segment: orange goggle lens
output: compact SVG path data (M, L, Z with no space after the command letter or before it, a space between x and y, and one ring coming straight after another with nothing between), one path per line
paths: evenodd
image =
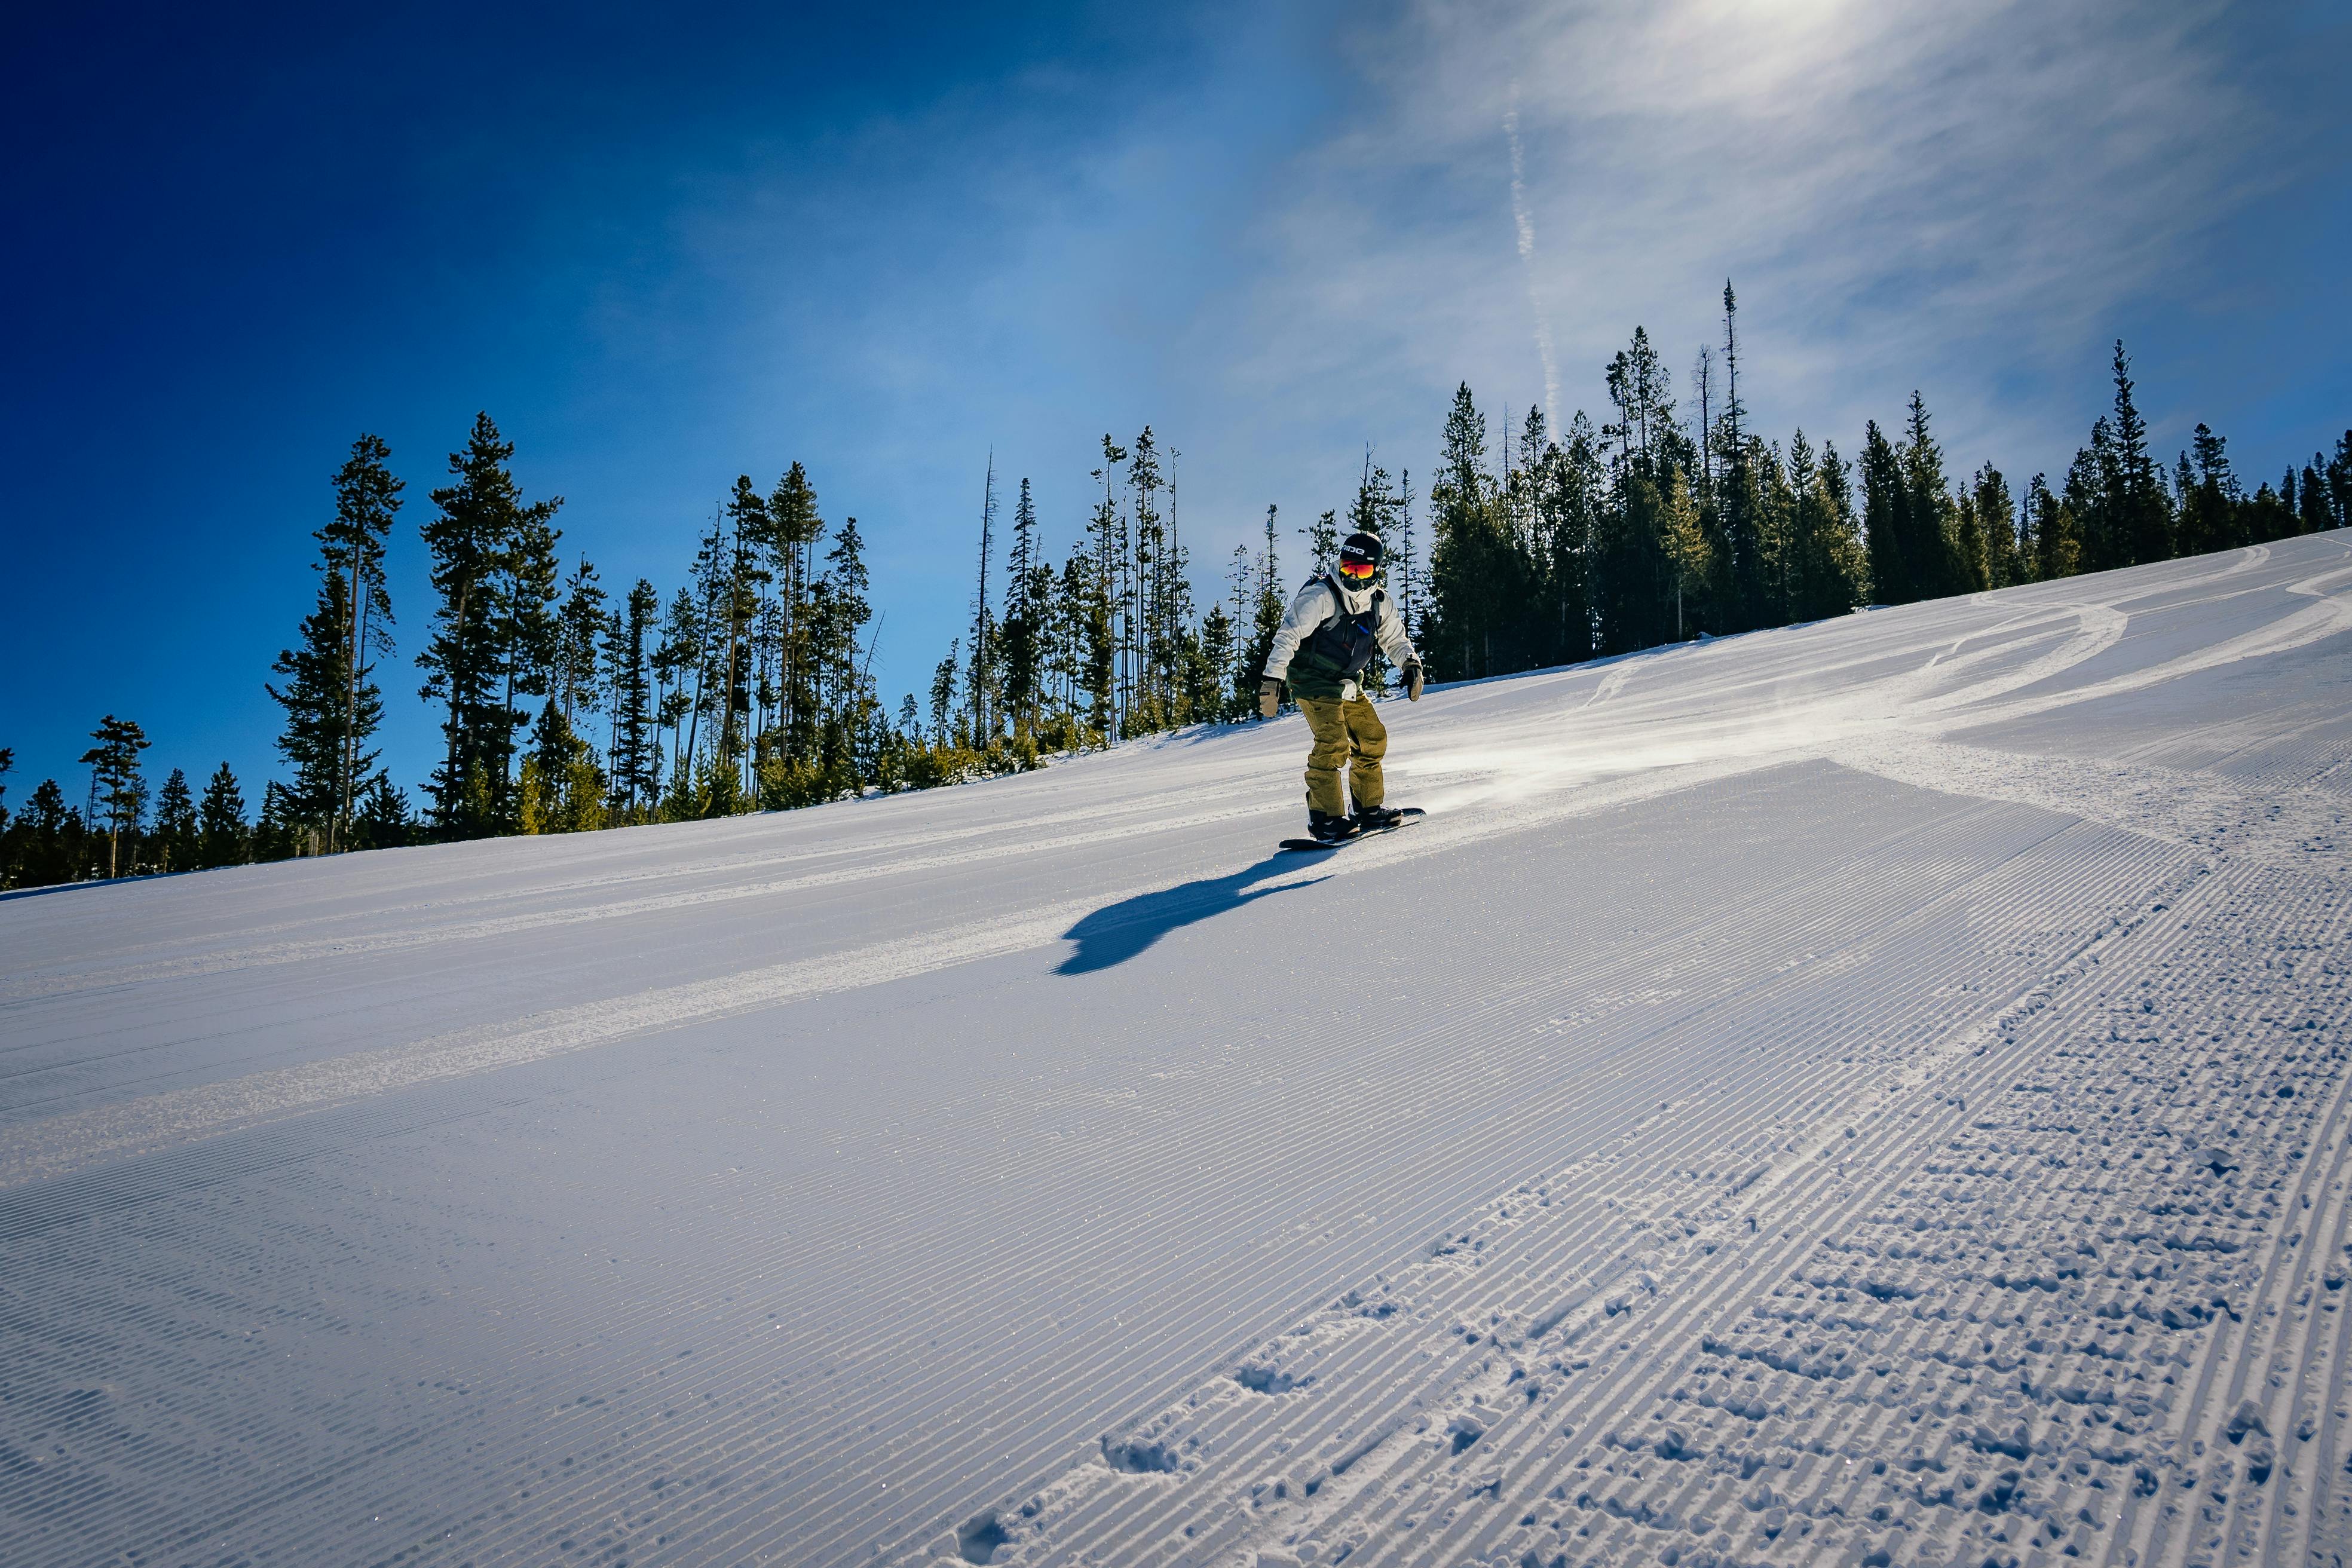
M1339 570L1344 574L1352 578L1368 578L1375 574L1377 567L1370 562L1342 559L1339 563Z

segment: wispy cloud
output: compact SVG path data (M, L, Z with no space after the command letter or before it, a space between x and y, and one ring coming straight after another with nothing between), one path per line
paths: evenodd
M1527 274L1535 339L1542 369L1546 418L1550 428L1559 429L1558 398L1559 384L1547 312L1537 284L1535 227L1525 191L1523 146L1518 129L1518 82L1512 80L1503 123L1510 155L1512 208L1520 260Z
M2221 0L2048 5L2000 0L1906 7L1851 0L1675 0L1637 7L1502 0L1469 5L1427 0L1352 36L1348 47L1368 91L1357 112L1297 165L1279 221L1285 263L1262 284L1263 344L1243 378L1381 380L1427 424L1430 389L1460 378L1523 405L1539 377L1547 405L1598 399L1599 367L1638 321L1680 353L1710 338L1723 277L1737 279L1743 305L1744 394L1775 429L1804 420L1843 436L1925 384L1948 430L1984 443L2052 433L2016 389L2071 376L2120 311L2180 286L2211 228L2282 175L2273 113L2244 83L2245 55L2221 46L2232 18ZM1495 176L1497 124L1510 157L1507 189ZM1536 245L1535 215L1563 240Z

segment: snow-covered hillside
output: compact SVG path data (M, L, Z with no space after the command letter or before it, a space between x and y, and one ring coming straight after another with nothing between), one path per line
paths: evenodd
M1270 853L1299 823L1300 721L1172 740L970 788L720 823L370 855L0 900L0 1563L2336 1563L2352 1552L2352 544L2340 533L1441 691L1391 710L1393 798L1430 807L1424 825L1321 858Z

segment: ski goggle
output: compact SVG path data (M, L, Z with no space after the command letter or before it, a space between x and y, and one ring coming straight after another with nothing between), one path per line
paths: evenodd
M1356 579L1367 579L1375 574L1378 568L1371 561L1342 558L1338 564L1339 572L1346 576Z

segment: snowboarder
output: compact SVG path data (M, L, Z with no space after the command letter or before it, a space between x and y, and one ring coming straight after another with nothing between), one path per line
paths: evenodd
M1313 577L1295 596L1277 629L1262 671L1259 705L1264 718L1276 716L1286 685L1307 721L1314 741L1305 771L1310 836L1324 843L1338 843L1360 832L1395 826L1402 815L1385 806L1381 763L1387 746L1386 728L1359 684L1376 647L1399 667L1408 700L1418 701L1423 687L1423 668L1394 605L1380 583L1382 545L1377 534L1352 532L1341 545L1336 571ZM1343 763L1349 774L1343 794L1340 773Z

